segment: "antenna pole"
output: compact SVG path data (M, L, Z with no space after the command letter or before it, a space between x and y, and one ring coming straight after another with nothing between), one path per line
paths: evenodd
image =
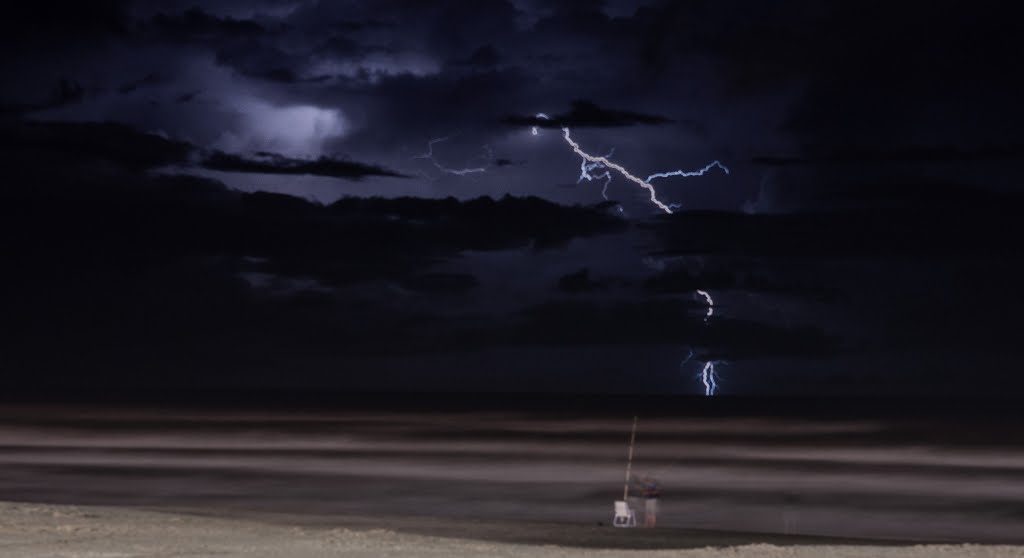
M624 492L623 501L627 501L628 495L630 477L632 460L634 451L637 422L637 416L634 416L632 427L628 456L627 466L626 470Z

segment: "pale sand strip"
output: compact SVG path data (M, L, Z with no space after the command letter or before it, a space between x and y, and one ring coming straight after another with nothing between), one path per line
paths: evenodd
M158 558L183 556L240 557L280 557L307 558L333 556L356 557L446 557L457 558L474 556L602 557L625 556L696 558L762 558L843 557L856 558L881 557L962 557L967 558L1024 557L1024 547L988 545L925 545L917 546L817 545L779 546L760 544L727 547L662 550L603 549L517 544L400 533L383 529L352 529L341 527L300 527L243 519L218 518L107 507L44 505L0 502L0 556L7 558ZM508 529L520 529L516 523L509 523Z

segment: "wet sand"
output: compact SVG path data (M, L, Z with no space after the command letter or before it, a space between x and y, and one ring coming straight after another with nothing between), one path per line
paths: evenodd
M857 419L730 416L641 418L634 472L657 475L665 490L657 530L610 528L612 502L621 496L630 418L575 413L495 412L270 411L259 412L9 405L0 408L0 500L5 501L2 542L21 541L8 549L40 548L63 524L46 514L74 518L76 533L105 533L94 544L179 538L200 541L226 537L251 550L282 536L280 544L311 544L268 556L338 551L329 541L344 540L340 547L358 556L359 544L423 545L460 552L478 543L517 553L520 545L592 549L693 549L742 545L773 545L759 555L800 556L824 545L851 552L866 545L910 556L920 551L911 543L1024 543L1024 448L1017 445L1013 429L978 437L902 419ZM175 521L198 531L192 534L156 532ZM1014 549L982 545L982 555L1021 555ZM124 522L141 525L141 531L118 531Z

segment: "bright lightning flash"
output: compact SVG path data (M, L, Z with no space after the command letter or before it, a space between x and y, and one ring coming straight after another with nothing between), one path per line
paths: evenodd
M651 174L645 180L637 177L620 165L611 161L612 151L604 156L596 156L583 151L579 144L571 138L569 128L563 126L561 130L565 141L581 159L579 183L584 180L591 181L603 179L602 197L607 200L607 189L612 177L611 171L615 171L630 181L648 191L651 202L665 213L672 214L674 209L681 208L680 204L666 204L658 199L657 191L652 184L653 180L660 178L679 177L693 177L702 176L716 166L729 175L729 169L716 159L702 168L692 171L678 170ZM713 396L718 389L714 361L707 361L701 373L701 379L705 387L705 396ZM704 320L706 324L714 314L714 300L706 290L695 291L704 298L708 307ZM535 119L552 120L545 113L537 113ZM693 356L692 348L687 357L680 365L685 365ZM539 135L538 126L533 126L530 133L535 136Z
M701 373L701 380L705 387L705 396L714 396L717 389L716 376L714 361L708 360ZM702 290L696 290L697 294L703 296L706 301L708 306L707 313L704 320L706 325L713 314L714 308L714 302L709 292Z
M714 302L712 298L708 292L703 290L697 290L696 293L704 297L706 301L708 306L707 311L705 318L705 324L711 318L714 312Z
M681 206L674 204L668 205L659 200L655 189L651 182L656 178L701 176L713 168L718 167L728 175L730 171L720 161L716 160L702 168L694 171L679 170L653 174L645 180L634 175L621 166L609 160L611 154L604 156L594 156L582 150L578 143L570 137L569 127L562 127L563 137L576 154L582 158L580 181L585 180L605 179L602 195L607 199L607 187L611 179L610 171L606 170L602 173L594 175L592 171L603 169L609 169L616 171L628 180L638 185L649 192L650 200L663 211L670 214ZM538 119L551 120L545 113L538 113L534 117ZM534 125L531 129L532 135L538 135L538 127Z
M717 388L717 384L715 378L716 375L713 361L707 361L701 373L702 381L705 387L705 395L710 396L714 395Z

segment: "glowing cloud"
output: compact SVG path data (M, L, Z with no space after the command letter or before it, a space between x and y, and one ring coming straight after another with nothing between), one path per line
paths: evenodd
M346 128L345 120L337 109L327 109L308 105L276 106L260 100L242 100L235 105L240 117L239 122L234 128L222 134L214 144L216 148L229 152L268 151L294 157L308 157L321 155L325 141L344 135Z

